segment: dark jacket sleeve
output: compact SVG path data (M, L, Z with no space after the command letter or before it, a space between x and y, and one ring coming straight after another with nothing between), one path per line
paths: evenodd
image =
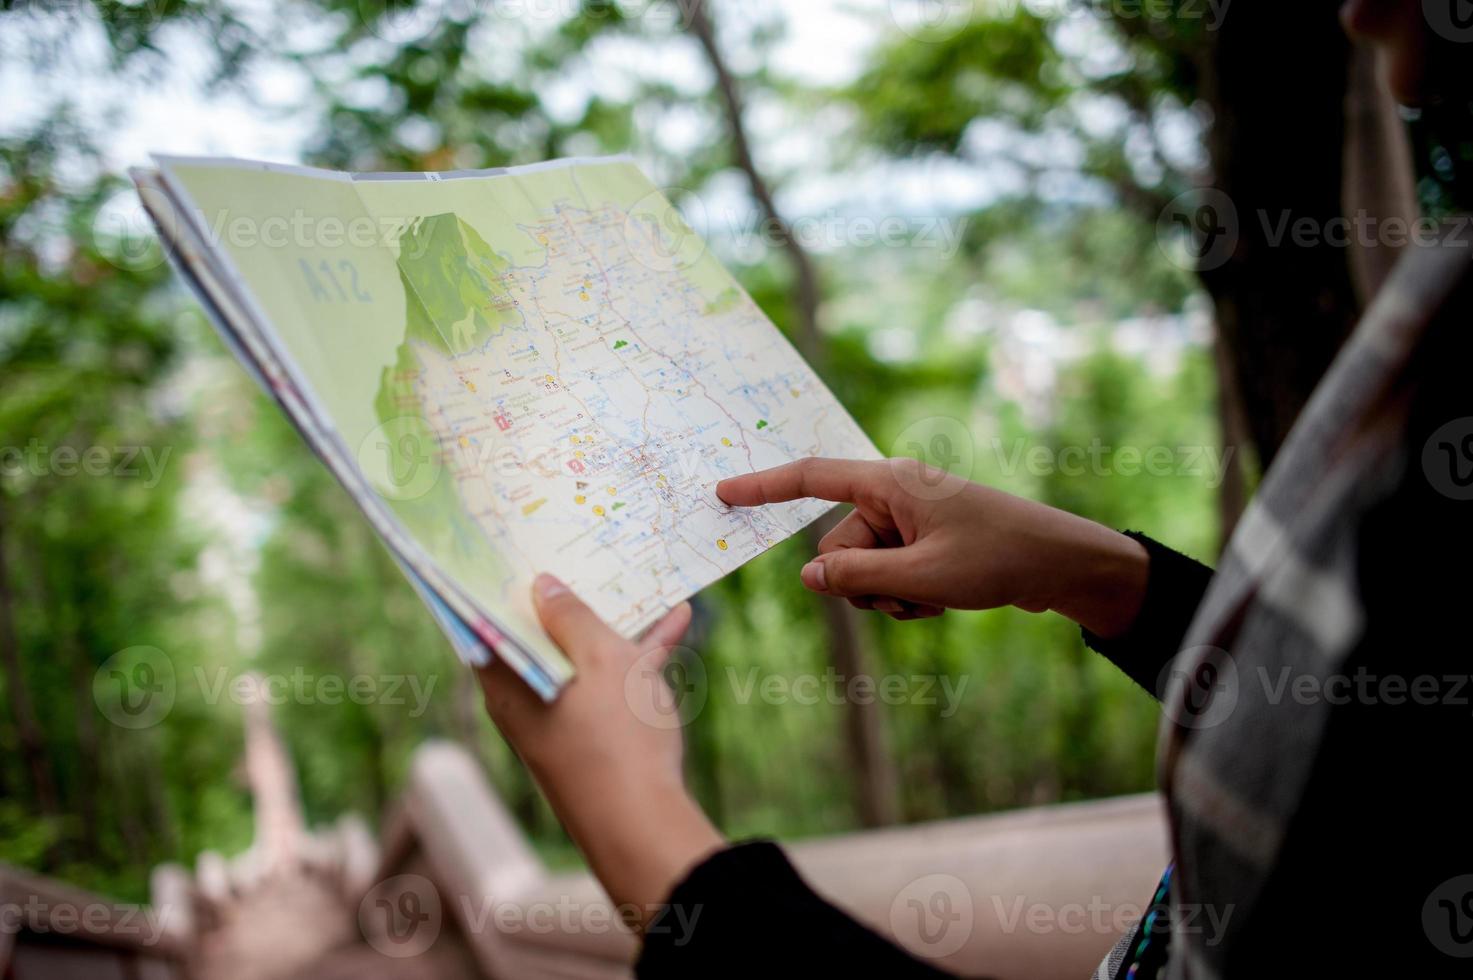
M1139 532L1127 531L1127 535L1141 543L1148 551L1150 558L1146 595L1141 609L1131 629L1121 636L1107 640L1083 630L1086 645L1108 658L1134 681L1159 700L1162 694L1160 679L1167 665L1180 650L1183 639L1213 575L1212 569L1155 541Z
M676 887L666 908L650 923L635 973L640 980L691 980L704 977L821 976L873 976L896 980L940 980L951 976L913 957L822 899L803 881L781 850L772 842L758 841L733 846L710 857Z

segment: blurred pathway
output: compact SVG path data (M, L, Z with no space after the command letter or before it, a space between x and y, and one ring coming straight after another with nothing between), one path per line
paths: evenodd
M315 835L306 830L290 755L271 719L269 703L258 694L245 707L245 773L253 801L256 837L248 851L228 862L217 854L200 855L194 887L201 900L199 942L189 973L197 980L273 980L384 977L388 980L429 980L437 975L430 961L390 961L362 943L353 896L361 892L365 873L371 875L376 856L362 824L344 823L325 834Z

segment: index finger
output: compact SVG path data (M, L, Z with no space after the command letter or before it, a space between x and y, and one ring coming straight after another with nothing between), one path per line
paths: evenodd
M854 502L863 484L872 476L874 468L885 466L882 462L808 458L762 471L721 481L716 488L717 495L725 503L735 506L754 506L807 498L816 498L837 502Z

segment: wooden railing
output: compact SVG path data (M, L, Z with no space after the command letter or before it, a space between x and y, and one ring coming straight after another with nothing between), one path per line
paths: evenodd
M119 903L7 867L0 866L0 976L13 980L175 980L183 979L187 944L174 917L184 910Z
M638 946L595 880L586 874L552 874L540 861L472 758L455 744L431 743L417 752L403 797L377 848L360 821L346 818L324 832L301 834L292 854L249 851L233 859L202 854L193 875L174 865L155 869L152 907L124 907L33 876L0 868L0 976L8 980L358 980L461 980L600 980L629 977ZM1166 858L1164 826L1158 798L1143 796L1035 809L791 843L786 850L816 890L879 932L953 973L1011 980L1080 980L1140 913ZM764 942L762 910L753 908L752 943ZM672 927L700 929L698 918Z
M796 866L819 892L878 931L947 970L966 975L1043 980L1084 978L1140 912L1166 862L1164 823L1158 798L1143 796L1041 808L793 843L787 848ZM383 912L384 930L373 944L390 948L409 934L408 916L394 920L395 900L407 911L437 906L435 945L444 943L490 978L628 977L638 946L595 881L587 874L549 875L470 757L457 747L442 743L424 747L416 758L402 808L387 834L378 880L387 884L372 907ZM755 909L752 942L762 942L761 909ZM405 901L406 890L433 890Z

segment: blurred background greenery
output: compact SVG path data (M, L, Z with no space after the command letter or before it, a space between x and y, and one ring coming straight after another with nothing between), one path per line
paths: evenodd
M212 685L247 670L320 676L407 675L432 691L427 705L287 703L276 709L314 823L354 810L377 820L393 800L414 746L438 736L470 746L540 849L560 863L576 859L535 789L484 717L476 688L355 508L219 343L152 245L122 171L149 150L249 153L355 170L484 167L628 151L676 200L773 319L796 338L881 449L909 454L947 433L968 476L1122 527L1137 527L1210 561L1272 439L1238 446L1220 396L1213 300L1157 217L1211 164L1203 76L1211 25L1185 16L1155 23L1057 4L974 4L959 22L929 2L713 3L714 27L684 3L604 0L405 4L347 0L90 0L48 6L2 0L0 17L0 443L0 859L124 897L142 897L150 865L250 844L252 802L240 777L241 709ZM1058 618L1005 611L906 624L864 617L848 652L796 575L810 544L794 539L704 593L695 639L709 682L708 702L689 730L692 786L729 834L805 835L1151 789L1156 712L1149 697L1082 646L1077 630ZM889 705L766 703L747 689L751 677L792 677L858 665L881 674L948 676L960 698ZM144 645L164 650L175 676L172 710L136 731L110 723L97 672L116 652ZM159 467L72 475L56 448L148 449ZM870 244L854 229L890 217L904 222L902 243ZM1119 448L1171 452L1154 474L1115 460ZM954 249L926 237L940 221L960 233ZM1071 467L1068 449L1105 454ZM1239 449L1223 472L1209 461Z

